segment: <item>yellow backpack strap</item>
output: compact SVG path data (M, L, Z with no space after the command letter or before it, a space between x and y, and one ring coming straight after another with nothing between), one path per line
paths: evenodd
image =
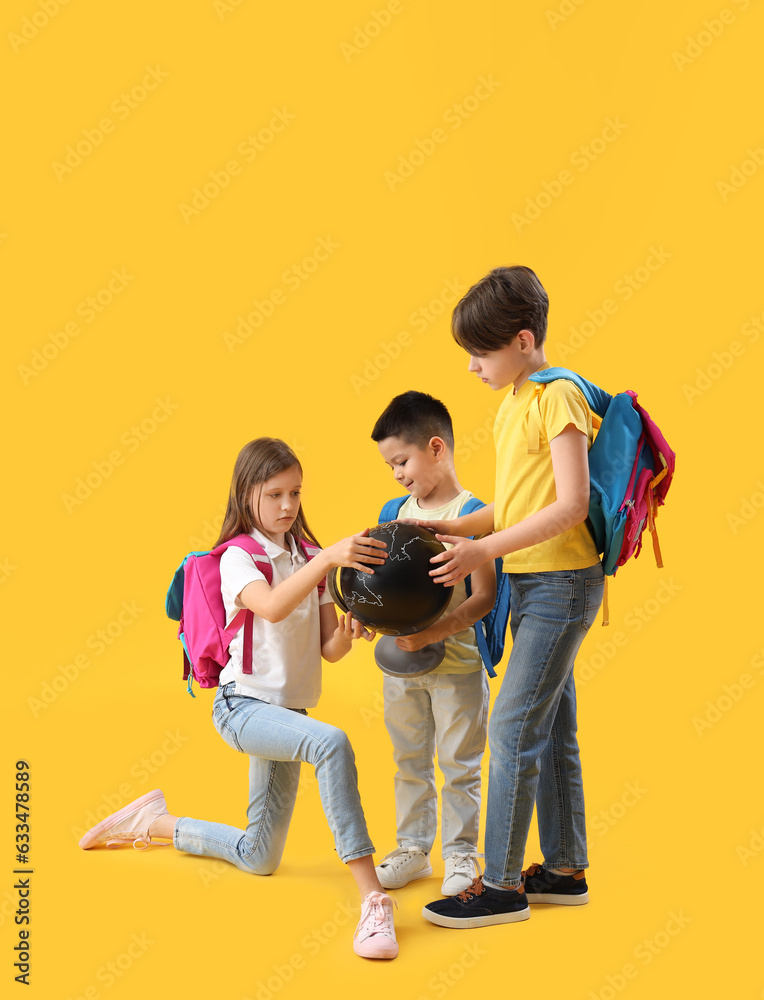
M602 612L603 619L602 622L602 626L607 626L610 624L609 607L608 584L608 577L604 576L604 582Z
M527 454L538 454L540 447L540 433L542 425L542 420L540 410L540 398L544 390L544 383L534 383L534 397L531 403L528 414L528 439Z

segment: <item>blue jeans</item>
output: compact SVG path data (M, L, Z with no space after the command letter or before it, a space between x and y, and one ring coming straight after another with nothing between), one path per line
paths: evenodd
M369 838L358 790L354 754L347 735L338 728L307 717L304 711L275 706L254 698L232 694L234 684L228 684L218 689L213 705L213 723L229 747L250 755L248 824L246 829L183 817L176 823L173 846L187 853L218 858L229 861L245 872L266 875L273 873L280 863L297 793L301 761L314 765L323 808L333 834L338 855L345 862L373 854L374 848Z
M573 675L574 658L603 601L604 571L599 563L586 569L510 575L512 653L490 718L488 734L490 753L485 846L485 880L498 886L515 887L520 880L526 842L535 802L542 851L546 867L588 868L582 778L577 739L576 696Z

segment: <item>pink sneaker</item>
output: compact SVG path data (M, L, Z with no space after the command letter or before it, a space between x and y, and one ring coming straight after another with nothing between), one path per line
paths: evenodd
M99 846L116 847L128 844L139 850L145 850L153 842L149 832L150 825L162 815L168 814L163 792L157 789L146 794L109 816L93 827L80 839L79 846L85 850Z
M355 953L361 957L381 959L394 959L398 954L398 948L393 921L393 909L394 901L389 895L373 890L363 899L361 917L355 932L353 945Z

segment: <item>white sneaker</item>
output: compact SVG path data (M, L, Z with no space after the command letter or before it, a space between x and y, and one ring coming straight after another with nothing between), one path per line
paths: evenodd
M376 867L376 874L382 886L387 889L402 887L414 880L427 877L432 874L432 869L428 859L428 854L418 847L399 847L384 858Z
M445 873L441 891L444 896L453 896L467 889L480 874L474 854L454 853L445 858Z
M136 849L145 850L153 842L149 832L150 825L160 817L167 814L168 811L162 791L157 789L146 794L109 816L89 830L79 841L79 846L86 850L97 846L118 847L130 843Z
M363 899L361 917L355 932L353 944L354 952L361 957L381 959L394 959L398 954L398 948L393 921L393 910L394 900L388 895L373 890Z

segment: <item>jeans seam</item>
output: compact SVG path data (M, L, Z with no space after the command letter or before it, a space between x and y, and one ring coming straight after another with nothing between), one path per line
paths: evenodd
M272 760L270 770L267 791L257 826L257 833L256 837L252 842L251 850L245 854L240 855L248 860L252 857L258 848L262 837L264 825L264 820L270 803L277 762Z
M520 755L518 751L518 746L525 729L526 724L533 707L535 706L539 688L550 663L552 661L563 636L562 631L557 637L556 641L547 659L543 673L539 677L517 737L514 753L515 763L514 787L515 791L509 826L509 834L504 866L504 874L507 870L512 842L512 837L515 820L517 794L518 790L518 774L520 767Z
M563 855L567 855L567 850L565 812L565 801L561 779L560 761L558 741L555 737L555 732L556 720L554 721L550 738L552 741L552 752L551 752L555 785L555 789L557 797L559 817L558 818L558 841L561 846Z
M433 793L435 798L435 826L437 826L437 790L435 782L434 750L433 739L435 732L431 694L430 697L430 710L426 719L425 740L422 751L426 751L427 762L424 774L429 786L431 793L421 814L420 829L420 838L423 842L430 843L428 826L432 807ZM433 754L430 753L430 747L433 747ZM429 852L431 846L425 849Z

